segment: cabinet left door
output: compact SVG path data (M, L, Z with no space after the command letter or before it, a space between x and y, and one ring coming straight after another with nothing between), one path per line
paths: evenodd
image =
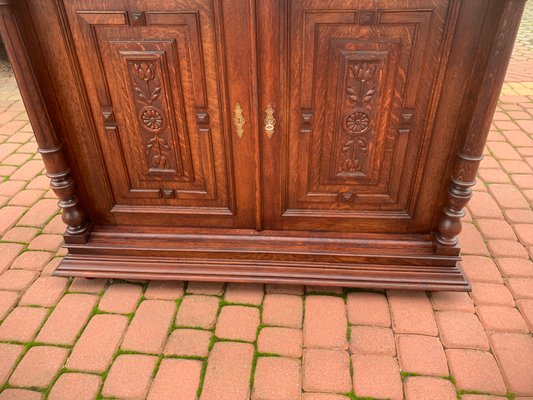
M226 54L235 53L237 31L224 36L223 4L209 0L70 0L59 2L65 11L76 58L92 115L101 153L114 200L112 208L108 212L111 220L129 224L204 227L248 228L254 226L254 187L250 183L254 177L253 135L244 135L239 123L251 119L251 96L239 96L239 91L252 92L252 79L244 75L231 87L227 83L237 71Z

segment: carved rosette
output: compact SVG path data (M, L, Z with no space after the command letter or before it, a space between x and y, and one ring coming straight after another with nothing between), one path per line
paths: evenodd
M337 165L337 176L353 175L361 172L368 156L368 145L372 131L373 124L372 103L373 99L376 95L375 78L377 70L377 65L369 63L358 63L348 67L345 89L350 108L344 114L342 125L343 138L341 143L341 147L339 151Z
M167 119L162 110L161 98L162 86L157 75L157 64L142 61L144 62L130 62L132 82L137 101L141 106L138 112L138 120L141 127L149 136L146 140L146 150L148 166L151 171L163 171L171 169L170 160L170 155L171 149L164 135L164 131L167 124Z

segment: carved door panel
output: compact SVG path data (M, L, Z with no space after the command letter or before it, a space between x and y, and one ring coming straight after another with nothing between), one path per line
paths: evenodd
M110 213L116 218L127 215L136 223L149 214L159 224L177 226L249 227L254 225L253 191L239 180L247 179L247 174L235 174L233 170L253 171L253 158L242 156L253 147L253 139L248 138L238 143L231 119L238 87L226 90L224 56L224 38L216 31L223 12L211 0L174 0L162 2L154 0L75 0L64 3L96 128L115 203ZM239 103L249 119L251 111L249 98L240 98ZM252 83L240 80L241 88Z
M274 68L278 83L275 89L263 86L261 104L264 110L270 102L275 112L276 122L273 139L263 139L265 167L263 171L264 187L280 187L279 193L265 193L263 209L268 229L310 229L365 232L405 232L413 218L431 136L433 114L440 87L434 83L444 64L445 39L450 1L342 1L294 0L286 3L288 17L281 22L281 34L260 45L260 55L282 58L281 66ZM280 22L266 15L260 29L265 33ZM281 154L281 163L275 161L275 153ZM264 68L261 79L271 73ZM287 51L277 53L276 46Z

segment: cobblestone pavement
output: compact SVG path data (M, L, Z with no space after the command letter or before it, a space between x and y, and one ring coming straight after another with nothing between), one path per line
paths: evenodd
M357 398L439 400L533 399L533 77L533 1L530 1L494 122L462 236L465 272L473 283L473 293L371 292L267 285L136 282L58 278L50 275L64 253L61 247L64 227L57 213L56 199L50 189L14 79L5 75L0 82L0 400L44 399L75 400L111 398L189 400L285 400L302 399L309 400L345 400Z

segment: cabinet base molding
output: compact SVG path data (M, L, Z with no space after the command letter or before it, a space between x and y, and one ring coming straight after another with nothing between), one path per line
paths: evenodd
M260 232L253 235L243 231L233 234L166 233L157 235L139 232L121 232L95 229L88 243L84 244L71 243L66 245L70 251L55 271L56 276L69 276L138 279L249 282L296 284L366 288L374 287L400 289L467 291L471 289L461 269L459 257L434 255L430 238L425 235L399 235L394 239L378 235L373 238L346 237L334 240L325 234L317 237L288 235L286 231L279 236L272 232Z

